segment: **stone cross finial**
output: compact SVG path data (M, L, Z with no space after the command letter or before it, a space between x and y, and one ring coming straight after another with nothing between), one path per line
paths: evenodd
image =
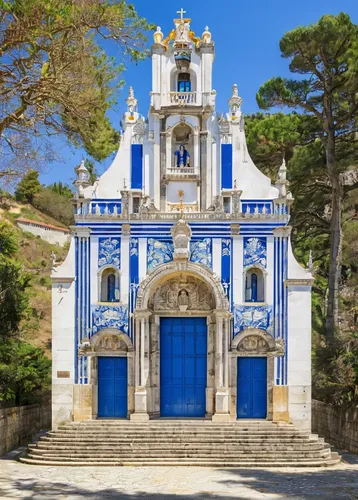
M182 7L180 10L175 13L180 14L181 18L182 20L183 18L183 14L187 13L186 12L185 9L184 11Z
M128 107L129 112L131 112L132 113L135 109L136 105L137 107L138 102L134 95L134 91L132 86L129 87L128 98L126 99L126 103Z

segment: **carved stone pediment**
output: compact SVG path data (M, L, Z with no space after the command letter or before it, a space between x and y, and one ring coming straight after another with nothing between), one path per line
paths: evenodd
M258 336L254 335L250 335L245 337L237 346L237 350L241 352L251 352L264 353L269 352L270 348L266 340Z
M185 275L180 275L161 284L156 290L153 297L153 307L154 311L208 311L215 307L215 302L212 294L208 286L203 282L191 276Z
M174 251L173 258L174 260L181 259L189 259L189 251L190 253L189 245L191 237L192 232L188 223L181 219L171 228L171 234L173 239Z
M108 334L101 337L95 345L93 350L96 352L119 351L127 351L127 346L123 339L119 335L113 334Z

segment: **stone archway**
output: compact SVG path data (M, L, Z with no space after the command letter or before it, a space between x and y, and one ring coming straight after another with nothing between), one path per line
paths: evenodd
M135 378L135 413L131 415L132 419L143 420L160 415L159 404L160 398L159 375L159 338L160 316L203 316L207 317L208 333L208 357L206 399L206 415L213 416L213 420L229 420L229 367L228 356L230 340L230 322L229 303L221 284L221 280L205 267L189 261L184 257L159 266L141 283L138 291L134 316L135 323L134 342L136 355Z

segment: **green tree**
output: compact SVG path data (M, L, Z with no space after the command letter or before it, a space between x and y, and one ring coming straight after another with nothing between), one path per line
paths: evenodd
M321 130L320 139L324 147L326 174L326 188L330 190L331 202L330 225L330 250L327 312L325 326L326 336L329 341L334 340L339 318L339 288L341 275L342 253L342 214L344 195L358 185L357 180L344 173L352 162L355 154L357 138L356 114L358 109L358 66L356 62L358 55L358 28L351 21L348 15L341 13L337 16L327 15L322 17L317 24L297 28L284 35L280 42L280 47L283 57L290 58L290 71L299 75L300 79L273 78L261 86L257 94L257 101L261 108L266 109L272 106L282 106L296 109L301 108L307 115L315 118L320 125Z
M33 206L42 212L54 218L61 223L67 226L74 222L74 216L72 200L73 194L70 198L68 194L60 194L49 188L43 188L40 192L36 194L33 200Z
M0 255L8 257L14 255L18 248L18 240L17 236L15 232L9 223L4 221L0 223Z
M83 146L89 154L99 161L118 148L119 135L109 122L106 112L113 103L113 97L123 82L118 78L128 58L137 61L146 57L145 45L147 29L153 29L136 12L134 7L123 0L100 1L96 0L0 0L0 73L1 77L0 98L2 105L0 111L0 141L2 152L1 176L12 176L26 168L36 168L57 158L57 153L49 139L56 133L78 146ZM123 63L119 64L104 51L113 43Z
M37 193L41 190L41 185L38 179L39 174L36 170L31 170L26 173L20 182L19 182L15 192L15 196L18 201L20 201L32 203L35 195Z
M59 182L55 182L47 187L53 192L71 199L73 198L74 194L71 189L67 184L63 184L60 180Z
M0 405L3 406L23 405L36 403L40 402L42 393L50 388L51 379L50 374L51 361L46 357L41 349L16 339L12 339L0 344Z

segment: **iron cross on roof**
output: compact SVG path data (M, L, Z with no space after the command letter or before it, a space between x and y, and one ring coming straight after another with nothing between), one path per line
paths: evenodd
M182 20L183 18L183 14L187 13L186 12L185 9L184 11L182 7L180 10L175 13L180 14L181 18Z

